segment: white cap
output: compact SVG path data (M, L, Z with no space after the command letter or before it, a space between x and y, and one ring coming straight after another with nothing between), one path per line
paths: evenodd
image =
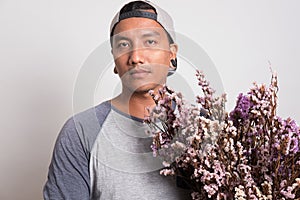
M176 38L175 34L173 21L171 17L167 12L151 2L147 0L140 0L140 1L148 4L154 8L156 13L149 12L141 10L139 10L131 11L123 13L120 16L120 11L116 14L111 23L110 28L110 34L112 37L112 32L115 27L121 20L133 17L139 17L152 19L156 21L165 29L175 43Z

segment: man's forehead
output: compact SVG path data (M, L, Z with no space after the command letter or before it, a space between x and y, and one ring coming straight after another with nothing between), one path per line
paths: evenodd
M117 24L115 28L114 33L117 34L121 32L128 31L128 30L143 29L159 28L163 30L164 30L162 26L157 22L155 20L144 18L137 17L133 17L133 18L124 19Z
M162 37L165 33L163 29L161 28L154 27L152 28L143 28L133 29L121 32L120 32L117 34L113 35L113 38L116 40L126 38L134 38L151 37Z

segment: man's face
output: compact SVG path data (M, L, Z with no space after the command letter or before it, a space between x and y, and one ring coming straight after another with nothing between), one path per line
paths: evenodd
M151 89L154 89L165 83L170 64L170 60L175 58L177 49L176 45L170 45L168 39L167 35L163 28L155 21L147 18L129 18L123 20L117 24L114 31L114 35L112 41L112 51L114 58L117 71L122 81L123 89L126 89L132 92L146 92Z

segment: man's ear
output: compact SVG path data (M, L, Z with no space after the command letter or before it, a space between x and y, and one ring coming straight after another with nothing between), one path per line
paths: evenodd
M113 56L114 61L115 60L115 56L114 53L113 48L111 48L111 52L110 50L112 56Z
M170 50L171 54L170 55L170 59L175 59L177 56L178 49L178 45L174 43L175 44L170 44Z

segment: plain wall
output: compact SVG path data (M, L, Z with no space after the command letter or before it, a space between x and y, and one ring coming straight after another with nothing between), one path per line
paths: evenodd
M73 108L73 93L78 74L92 53L108 39L110 21L115 13L126 1L121 0L105 1L54 0L50 1L38 0L17 1L13 0L0 0L0 137L0 200L13 200L20 199L25 200L42 199L42 188L46 180L47 172L55 140L59 131L66 120L75 112ZM278 72L279 84L279 105L278 114L284 117L290 116L300 122L300 116L299 108L300 94L298 89L300 66L300 14L299 10L300 4L299 0L272 0L222 1L210 0L204 1L188 0L184 1L164 0L152 0L170 12L175 22L176 30L202 47L213 62L220 76L224 89L228 96L227 108L230 110L233 106L237 95L241 92L247 92L253 81L269 84L271 76L270 67ZM108 83L101 83L106 80L103 76L97 83L105 84L107 91L111 90ZM99 102L107 97L101 93L95 103ZM119 81L115 77L106 81ZM107 71L113 75L112 68ZM186 70L181 67L181 74Z

